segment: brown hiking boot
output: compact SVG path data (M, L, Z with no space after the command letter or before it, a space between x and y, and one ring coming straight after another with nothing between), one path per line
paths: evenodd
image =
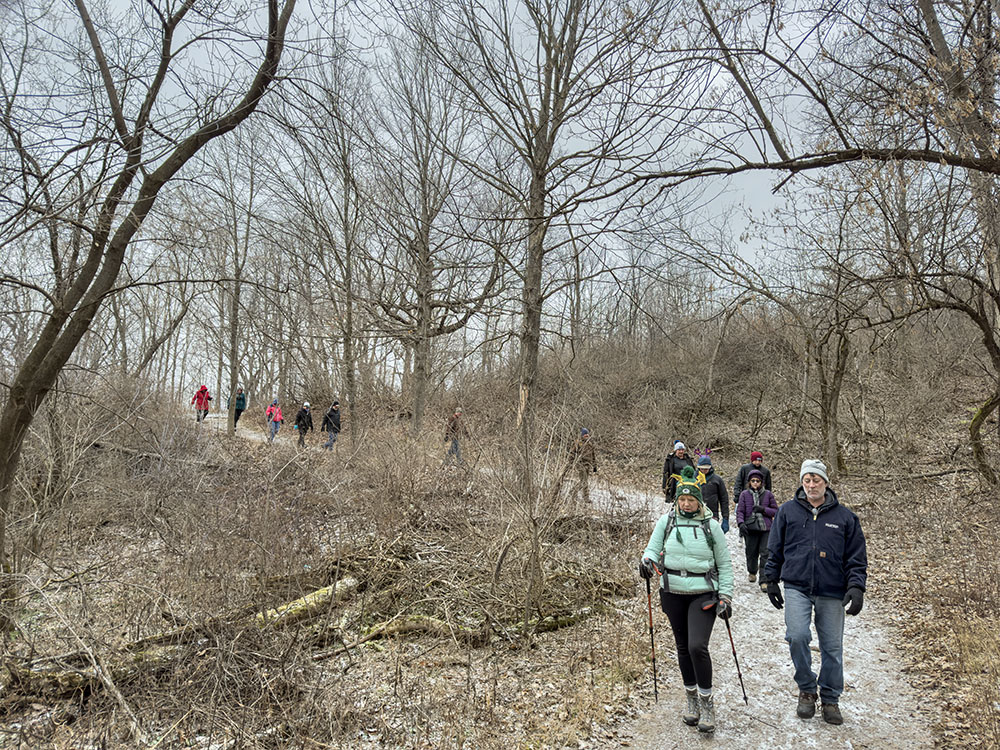
M843 718L838 704L822 703L822 714L825 722L832 725L841 725L843 722Z
M796 711L796 715L802 719L810 719L815 715L816 703L818 697L817 693L800 692Z
M757 577L755 573L750 573L748 577L749 581L752 582L756 582Z

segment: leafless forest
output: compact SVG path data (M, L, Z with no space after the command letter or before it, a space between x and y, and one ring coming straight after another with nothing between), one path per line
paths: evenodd
M891 668L920 692L922 717L941 747L1000 747L1000 571L995 550L1000 439L1000 8L989 2L571 0L322 2L162 0L101 3L0 0L0 630L0 748L588 747L616 741L619 726L653 708L645 597L633 568L648 536L647 495L660 496L660 467L673 438L710 451L728 486L751 450L763 450L781 503L793 493L803 457L822 457L840 494L866 525L872 567L867 611L884 619L901 658ZM303 401L312 402L315 425L339 398L344 428L332 452L317 429L300 449L291 423ZM575 497L567 447L587 426L598 454L589 503ZM463 466L445 466L445 420L464 410ZM272 444L265 438L264 409L278 398L287 421ZM196 424L191 398L203 383L213 396L207 420ZM661 694L678 686L667 654L661 655ZM234 434L236 388L250 399Z

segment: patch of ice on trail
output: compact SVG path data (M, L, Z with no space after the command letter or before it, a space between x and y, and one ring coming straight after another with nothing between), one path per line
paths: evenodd
M783 612L774 609L757 584L748 582L743 543L734 529L728 536L735 577L734 611L731 626L749 701L745 706L724 622L718 621L711 640L717 729L712 740L714 746L766 750L797 750L801 748L823 748L932 750L932 733L919 709L917 693L900 674L901 661L889 639L887 625L878 619L877 602L866 598L866 608L858 617L846 617L844 642L845 690L839 702L845 720L842 726L826 725L818 705L815 718L801 721L795 714L798 690L792 678L793 671L784 632ZM595 747L621 747L626 736L630 746L638 748L685 747L706 737L680 721L685 702L669 624L663 614L654 608L660 701L653 704L651 673L639 688L648 700L647 710L631 723L619 728L615 741L596 742ZM661 494L613 491L595 498L595 505L613 501L613 496L625 494L633 508L648 507L651 523L667 510ZM819 653L813 650L813 669L819 671ZM636 635L648 641L648 630ZM812 646L818 644L814 630Z

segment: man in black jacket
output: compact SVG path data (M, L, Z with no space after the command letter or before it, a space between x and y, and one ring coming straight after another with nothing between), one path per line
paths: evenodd
M694 462L686 453L686 447L682 441L675 441L672 453L667 456L664 463L663 471L662 488L665 494L665 501L669 503L673 501L677 480L674 476L680 476L684 466L694 467Z
M335 400L328 411L324 416L321 429L328 433L328 440L323 447L328 450L332 450L341 429L341 416L339 410L339 401Z
M305 436L308 431L314 429L311 415L309 402L304 402L303 406L298 412L295 420L294 427L298 432L298 447L305 447Z
M750 455L750 463L742 465L737 475L734 485L734 499L738 500L742 491L748 488L748 481L750 472L754 470L760 471L762 475L762 487L768 491L772 491L771 480L771 473L769 469L763 465L763 454L759 451L753 451Z
M806 459L800 470L800 485L793 499L780 506L771 527L765 571L768 597L777 609L785 608L786 637L795 671L794 678L800 691L796 712L799 718L808 719L814 717L817 694L822 704L823 720L836 726L843 723L838 700L844 689L843 667L843 637L845 614L855 616L862 610L867 574L866 542L857 515L841 504L830 486L825 463L816 459ZM820 652L820 668L818 677L812 668L811 642L811 621L815 622ZM778 583L779 579L784 583L784 597Z
M705 480L702 486L702 499L712 512L715 519L719 521L724 533L728 533L729 527L729 517L730 501L727 488L721 477L714 472L710 457L706 455L699 459L697 469L703 476Z

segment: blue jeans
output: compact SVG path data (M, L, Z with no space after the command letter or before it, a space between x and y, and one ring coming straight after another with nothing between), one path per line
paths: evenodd
M453 455L455 459L455 461L459 466L463 465L463 460L461 454L460 442L458 438L452 438L450 446L446 456L445 462L446 464L450 463Z
M324 444L324 448L331 450L333 449L333 446L337 439L339 433L332 430L328 430L328 441Z
M277 433L280 428L280 422L273 419L270 423L268 442L272 442Z
M794 679L801 692L818 693L822 703L837 704L843 689L843 637L845 617L845 611L841 598L814 596L786 586L784 590L786 637L795 671ZM812 671L810 644L811 638L810 623L814 615L820 649L821 663L819 677Z

